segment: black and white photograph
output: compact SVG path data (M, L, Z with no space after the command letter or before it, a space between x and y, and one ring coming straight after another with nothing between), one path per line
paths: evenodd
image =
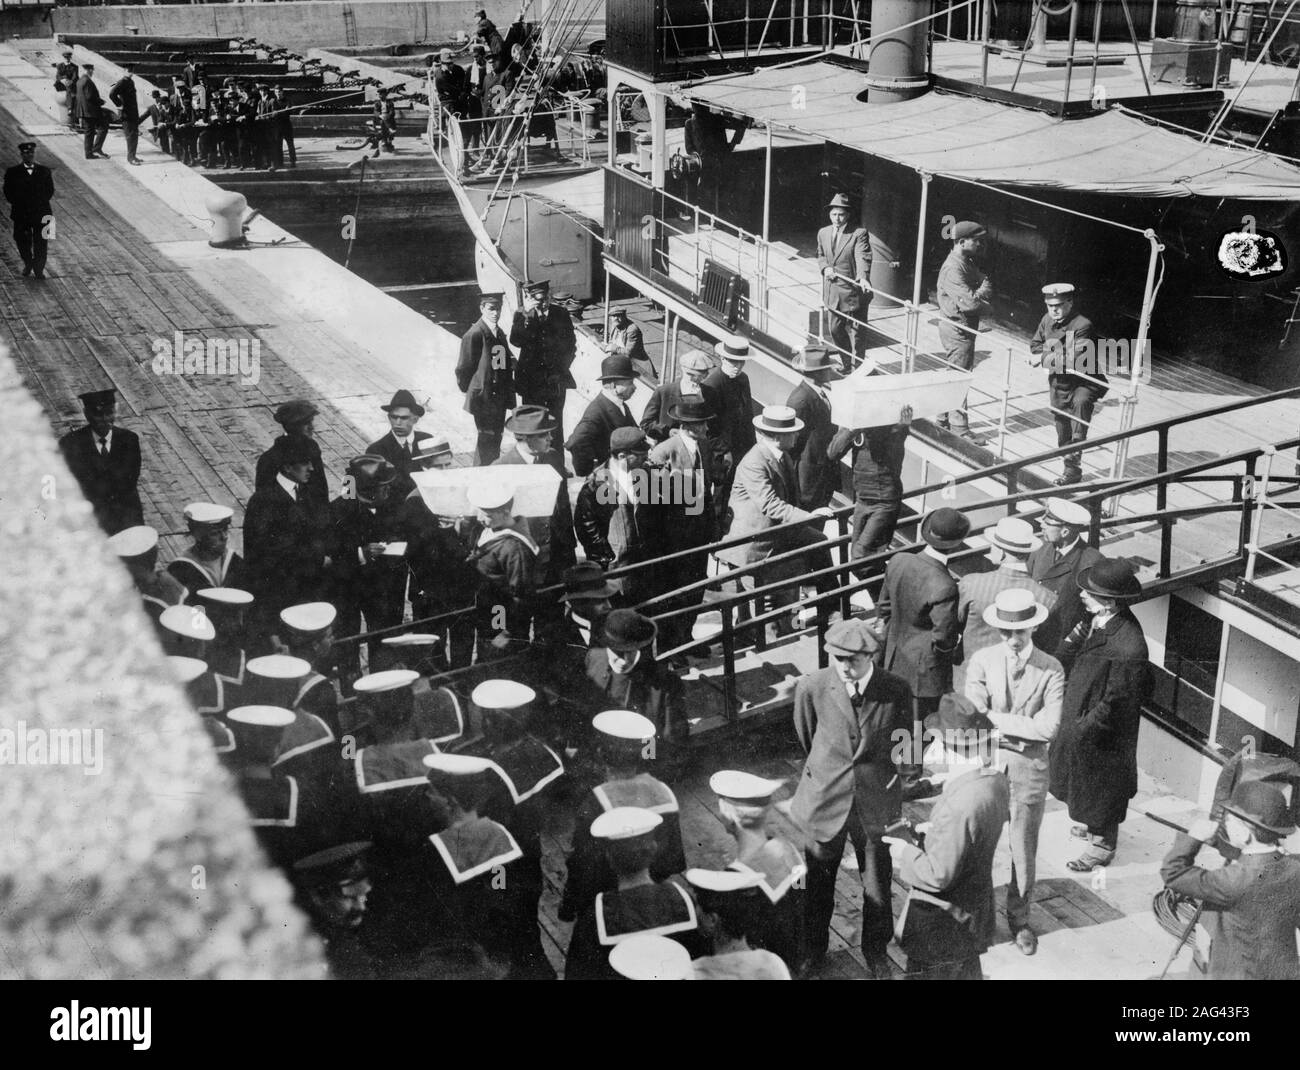
M1294 1033L1266 987L1161 985L1159 981L1300 981L1300 0L518 0L485 8L477 0L4 0L0 5L0 157L12 234L0 250L0 979L57 982L22 990L37 1039L170 1052L165 1030L198 1029L207 1014L283 1025L290 981L1009 980L962 1013L966 1027L1014 1005L1041 1039L1094 1051L1174 1043L1225 1052ZM262 980L276 988L220 987L206 1011L180 980ZM876 1006L889 1014L941 1006L925 989L902 989ZM366 989L326 989L322 1009L366 1007Z

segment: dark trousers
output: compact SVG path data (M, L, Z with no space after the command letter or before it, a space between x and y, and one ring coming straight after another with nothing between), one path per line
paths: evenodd
M122 120L122 130L126 145L128 159L136 159L139 136L139 121L124 118Z
M449 670L471 665L475 644L475 615L471 609L434 626L420 627L421 631L432 631L445 637L441 653ZM419 620L442 615L460 607L444 601L436 601L424 595L412 595L412 619ZM468 606L473 594L461 601Z
M901 508L901 501L859 500L855 504L853 518L853 540L851 546L851 559L864 558L889 547L896 529Z
M865 308L850 316L828 308L826 314L828 321L828 335L831 342L841 351L837 356L841 363L845 361L844 353L851 353L854 368L861 363L865 353L867 340L867 330L865 324L867 313Z
M1059 446L1081 444L1086 440L1098 393L1096 386L1070 376L1052 376L1050 380L1050 395ZM1064 477L1072 481L1078 481L1082 478L1081 451L1068 454L1063 457Z
M91 158L96 153L101 153L109 130L109 124L107 119L102 118L98 119L82 119L84 146L84 153L87 158Z
M361 619L364 614L365 632L371 632L393 627L402 623L405 594L406 571L393 568L383 572L369 571L346 591L339 591L335 598L338 614L337 635L344 636L356 634L361 631ZM392 659L391 648L384 648L381 638L368 641L369 671L374 672L389 667L380 663ZM346 645L347 653L341 657L340 665L347 672L360 672L360 643Z
M851 817L846 827L830 841L817 843L806 851L807 874L806 925L809 952L814 959L826 955L829 943L829 926L834 910L835 885L846 837L852 838L863 889L863 913L860 945L865 954L882 954L891 939L894 925L891 897L892 865L889 847L877 837L868 837L861 831L859 823Z
M938 331L945 358L950 362L951 368L969 371L973 368L975 355L975 335L971 332L979 326L979 318L967 316L961 325L947 321L939 321ZM950 426L955 431L964 431L969 426L965 398L961 407L946 414L941 414L938 419L940 426Z
M165 125L159 125L152 128L152 132L155 142L162 152L167 153L171 153L171 132L169 127Z
M43 235L43 221L26 222L15 220L13 228L13 236L25 266L36 272L43 272L46 264L48 241Z
M522 395L520 399L522 404L545 406L557 422L557 427L552 435L552 443L562 444L566 441L563 414L566 393L565 389L557 392L535 392L530 395Z
M291 123L281 123L277 128L275 138L275 155L277 166L282 165L284 160L284 151L286 147L290 167L296 166L296 149L293 130Z
M503 433L501 429L485 429L481 425L478 429L476 459L476 466L488 466L500 457Z

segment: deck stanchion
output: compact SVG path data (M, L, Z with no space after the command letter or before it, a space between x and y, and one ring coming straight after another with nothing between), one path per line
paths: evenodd
M1148 228L1144 233L1149 243L1149 258L1142 305L1134 351L1130 356L1129 390L1121 414L1121 430L1126 431L1132 426L1139 384L1143 370L1155 293L1156 272L1160 257L1165 248L1154 231ZM1128 452L1128 438L1117 443L1112 464L1111 479L1122 479Z
M1242 479L1235 485L1234 492L1239 498L1242 504L1242 509L1239 534L1239 554L1244 562L1246 558L1246 547L1251 537L1255 500L1256 458L1252 457L1246 463L1246 472Z
M1160 519L1161 539L1159 576L1164 579L1170 573L1172 554L1172 538L1173 522L1166 517ZM1163 472L1168 470L1168 429L1166 425L1157 431L1157 471ZM1156 486L1156 503L1157 511L1163 513L1167 507L1167 496L1168 482L1162 481Z
M1253 582L1257 564L1264 514L1268 504L1268 488L1273 462L1276 452L1274 446L1270 445L1263 449L1264 467L1262 476L1255 486L1256 506L1254 512L1250 542L1246 545L1247 555L1245 578L1246 582Z
M1006 357L1002 393L1001 411L999 425L997 447L997 455L1001 460L1004 456L1007 421L1011 388L1011 376L1013 357L1012 349L1009 344L1006 348Z
M925 171L918 171L921 182L921 195L919 209L913 283L911 303L912 308L919 308L922 301L922 276L924 263L925 231L927 224L929 191L932 175ZM905 364L904 371L912 371L919 330L919 320L914 316L910 316L906 335L908 343L905 347Z

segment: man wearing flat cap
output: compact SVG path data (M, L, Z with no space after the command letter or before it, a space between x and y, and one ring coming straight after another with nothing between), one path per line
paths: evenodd
M940 269L936 289L936 300L943 319L939 323L939 337L951 368L969 371L974 367L975 339L982 314L991 309L992 291L990 280L981 265L987 231L980 223L962 220L953 229L953 247ZM938 425L962 437L971 438L964 399L961 407L938 418Z
M106 389L79 394L88 425L67 433L59 439L59 447L68 466L94 510L96 519L109 535L143 522L143 509L138 490L141 462L139 438L134 432L116 425L117 407L116 390Z
M73 60L73 48L64 47L60 53L62 60L55 65L55 90L66 94L67 104L69 110L68 125L72 130L80 130L79 126L76 105L76 85L79 75L79 68Z
M608 459L610 437L617 428L638 426L627 404L635 391L636 373L630 358L625 355L613 355L603 358L598 379L602 389L588 405L575 429L565 445L571 454L575 475L585 477Z
M417 403L410 390L400 389L395 392L389 403L380 407L387 415L390 431L382 437L366 447L366 454L382 457L390 463L397 474L392 493L395 500L403 498L415 487L409 473L417 467L414 460L422 451L422 444L431 441L432 434L415 430L416 423L425 415L425 408Z
M690 350L680 358L680 378L661 385L654 390L643 411L640 425L653 445L666 440L677 423L670 413L686 397L701 397L713 415L711 419L715 424L721 409L720 401L712 387L707 387L703 384L715 365L702 350Z
M870 970L878 979L890 976L885 950L892 936L891 865L888 847L879 839L884 829L898 818L901 807L900 763L906 758L894 735L908 732L912 723L912 696L905 681L874 666L881 642L865 621L852 619L834 624L826 633L825 645L832 665L801 678L795 686L793 727L807 758L792 804L791 817L808 832L806 922L811 968L816 969L825 958L834 906L835 883L846 841L852 842L863 887L862 950Z
M6 169L3 181L3 194L10 208L14 240L24 264L23 275L43 279L47 257L48 245L45 228L53 218L50 201L55 192L50 168L35 162L36 142L26 141L19 144L20 163Z
M94 64L83 63L81 76L77 83L77 111L84 134L84 157L89 160L110 158L102 150L109 128L109 115L94 79Z
M549 281L539 280L524 282L522 305L514 314L508 340L518 355L515 376L516 389L523 404L544 406L550 411L556 423L555 434L557 443L565 441L563 425L565 393L576 386L570 368L576 356L576 339L572 318L566 311L551 308Z
M655 371L653 364L645 348L642 330L638 324L631 318L627 307L622 305L612 308L608 335L602 346L603 350L612 356L625 356L633 362L634 366L639 363L648 367L651 374Z
M1056 595L1056 604L1053 608L1054 639L1057 644L1066 638L1088 614L1083 605L1078 579L1081 572L1102 559L1102 554L1082 537L1090 527L1091 513L1081 505L1064 498L1048 498L1041 522L1042 545L1030 552L1027 563L1030 577Z
M1219 841L1219 823L1212 819L1197 820L1178 837L1163 862L1160 876L1173 892L1197 900L1204 914L1210 915L1211 941L1208 978L1214 980L1300 980L1300 958L1297 954L1297 932L1300 928L1300 858L1286 854L1281 843L1296 831L1281 787L1266 780L1238 782L1224 808L1223 837L1240 854L1220 868L1201 868L1194 861L1202 846Z
M1049 375L1049 391L1059 446L1082 443L1086 439L1095 406L1108 390L1106 378L1098 360L1091 321L1074 311L1075 287L1069 283L1053 283L1042 288L1046 310L1029 345L1034 358L1031 363L1045 365ZM1054 482L1061 486L1080 482L1082 478L1081 453L1065 454L1063 475Z
M828 204L830 224L820 229L817 235L818 264L823 280L823 302L829 321L829 338L836 351L836 361L845 375L861 362L865 353L867 338L866 319L871 298L870 279L872 256L869 235L865 228L850 223L851 202L846 195L837 192Z
M1150 698L1153 683L1147 645L1139 622L1128 607L1142 597L1142 587L1129 561L1103 558L1079 573L1077 581L1089 619L1080 622L1059 648L1058 656L1067 674L1060 731L1050 751L1051 793L1067 804L1070 818L1077 823L1070 832L1087 844L1082 854L1066 863L1070 870L1083 873L1110 863L1115 855L1119 826L1138 787L1136 754L1142 707Z
M961 656L957 653L961 634L958 617L959 589L947 566L947 556L963 548L971 526L967 516L946 506L926 516L920 530L927 547L917 552L896 554L888 561L877 611L886 639L884 667L906 681L916 701L919 716L923 718L936 710L940 696L952 690L953 662Z
M478 435L475 465L490 466L500 455L500 449L507 413L515 407L515 358L499 323L503 304L503 293L482 291L479 299L480 317L461 339L460 352L455 374L458 387L466 395L464 407L474 418Z
M311 456L312 471L305 486L305 496L323 510L328 506L329 490L320 448L314 438L314 421L319 412L316 404L304 399L293 399L278 406L274 414L275 421L281 425L283 432L258 459L255 472L255 488L260 490L274 485L281 466L281 453L291 441L302 446Z

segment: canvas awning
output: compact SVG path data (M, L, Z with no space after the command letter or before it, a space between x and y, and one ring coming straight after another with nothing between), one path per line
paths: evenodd
M1189 196L1279 201L1300 200L1300 168L1264 153L1209 144L1112 110L1081 119L1064 120L1036 111L936 90L905 102L867 105L855 98L865 90L865 76L857 71L820 61L796 66L769 69L681 88L686 98L894 161L919 171L990 184L1150 197Z

